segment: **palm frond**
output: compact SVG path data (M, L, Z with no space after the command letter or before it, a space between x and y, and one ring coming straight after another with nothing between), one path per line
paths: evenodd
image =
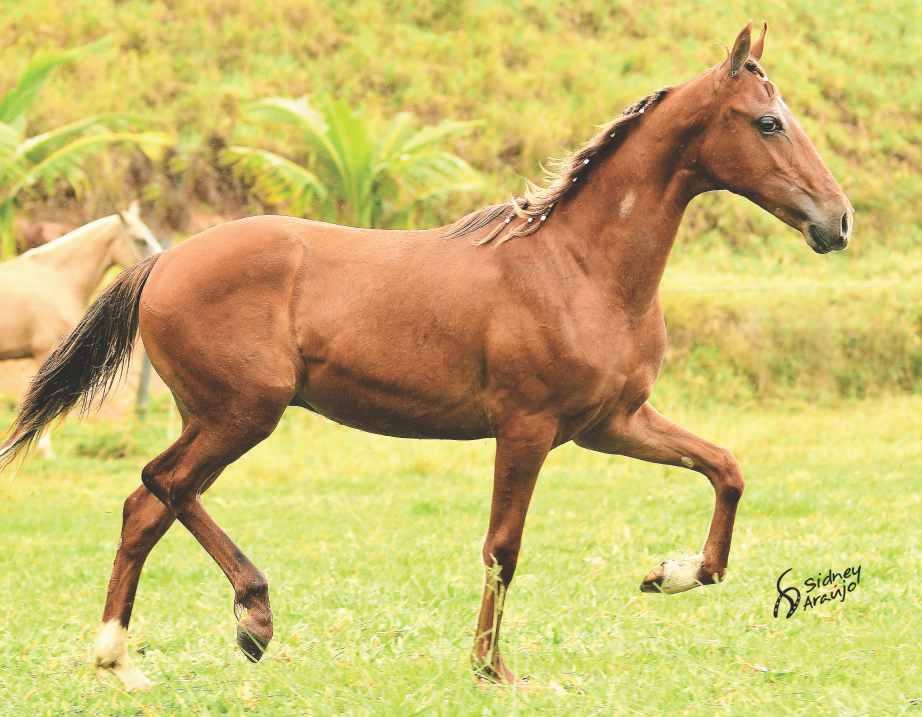
M274 152L257 148L236 145L226 148L221 155L221 162L232 167L238 176L253 183L255 192L271 203L288 205L294 212L303 214L315 199L324 199L327 195L326 188L317 176L300 165Z
M24 70L17 83L0 98L0 122L12 124L20 121L24 114L30 109L48 78L56 68L93 52L98 52L109 45L108 37L98 41L67 50L46 52L35 56Z
M483 125L481 121L459 121L447 120L436 125L426 126L422 128L412 137L405 142L402 149L403 153L413 153L436 146L450 139L468 134L473 129Z
M21 132L13 126L6 123L0 122L0 189L18 180L25 168L22 158L17 153L22 137Z
M367 123L351 107L342 100L326 100L323 105L323 111L327 126L327 134L331 144L341 158L341 163L344 168L343 179L357 193L362 183L368 179L368 170L372 163L374 148L370 138Z
M63 181L79 191L86 185L86 179L82 164L90 157L102 151L111 145L127 143L136 145L146 152L152 152L161 147L165 146L170 142L164 135L156 133L100 132L80 137L60 147L42 160L27 168L19 180L4 190L0 196L0 201L14 198L25 189L38 185L50 188L59 181Z
M37 162L76 138L92 130L113 130L122 126L129 126L136 123L132 118L116 114L101 114L87 117L61 126L38 135L31 136L19 145L17 154L33 162Z
M393 218L434 197L457 191L467 191L479 187L479 176L464 160L441 148L447 140L467 133L480 123L446 121L434 126L419 128L413 116L402 112L382 126L368 119L341 100L322 98L314 107L306 101L272 97L251 104L248 109L252 117L279 123L287 123L299 129L304 144L297 150L307 156L309 166L317 171L329 196L328 207L335 207L334 219L363 226L380 226L385 217ZM265 150L246 148L249 153L264 152L273 157L271 183L262 190L264 196L283 197L297 193L298 183L286 188L281 161L289 161ZM308 171L296 164L298 172Z
M295 99L279 97L271 97L253 102L246 106L246 112L255 118L260 118L274 122L294 125L299 131L308 148L318 159L340 175L345 176L346 170L341 156L330 140L325 119L306 99Z
M425 153L424 155L405 155L401 163L400 170L393 173L394 179L408 203L419 204L450 193L473 191L482 187L482 181L479 175L469 164L459 157L447 151Z
M34 162L38 161L95 127L99 126L98 117L92 116L62 126L41 134L30 137L20 144L16 152L18 156Z
M400 112L391 120L377 142L376 151L377 161L382 164L387 164L393 156L403 153L405 144L417 131L415 118L410 112Z

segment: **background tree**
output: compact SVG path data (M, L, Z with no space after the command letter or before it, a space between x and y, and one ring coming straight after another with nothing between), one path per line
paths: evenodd
M223 152L223 159L245 179L252 182L254 191L267 201L285 205L295 213L304 214L310 211L328 220L356 226L402 227L413 224L416 212L448 193L473 190L481 185L479 175L462 159L444 148L447 142L468 133L477 123L451 121L420 127L411 113L399 113L390 121L378 123L364 117L341 100L323 99L314 107L305 100L274 97L253 102L246 109L248 116L258 123L290 128L297 146L292 148L292 159L267 149L235 144ZM262 136L273 135L273 127L261 127Z
M132 143L148 153L164 142L160 134L132 132L128 129L133 123L129 118L117 115L95 115L74 121L52 130L32 136L27 135L28 112L34 105L43 86L56 68L91 53L105 49L109 44L104 40L68 50L42 53L31 60L15 84L0 97L0 260L15 255L16 247L13 232L14 212L32 190L40 190L48 194L65 185L79 193L90 183L84 169L86 160L115 144Z

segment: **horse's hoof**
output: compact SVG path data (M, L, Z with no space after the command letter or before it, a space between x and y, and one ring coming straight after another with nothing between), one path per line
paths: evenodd
M132 664L127 650L126 629L119 624L118 620L110 620L103 625L98 635L94 651L96 667L99 671L112 673L119 679L126 690L131 691L137 691L149 689L152 685L151 681L136 667Z
M111 672L120 680L125 690L131 692L148 690L154 685L138 668L129 663L106 668L100 668Z
M503 660L496 656L490 661L472 652L471 657L471 665L474 678L479 685L489 684L524 687L528 681L527 677L519 677L508 668Z
M703 559L701 554L666 560L647 574L640 586L641 592L673 594L683 592L705 584L716 582L713 578L706 575L702 567Z
M473 673L475 680L478 685L492 685L524 687L528 684L528 677L519 677L503 664L495 667L486 665L474 666Z
M255 663L261 660L271 638L271 631L268 637L263 637L255 633L253 624L247 624L245 620L237 624L237 644L249 661Z

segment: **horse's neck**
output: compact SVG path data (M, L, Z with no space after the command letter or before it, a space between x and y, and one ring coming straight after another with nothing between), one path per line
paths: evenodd
M659 285L686 206L695 193L692 173L682 168L677 160L680 150L680 132L676 129L674 143L664 121L648 129L640 125L612 155L592 170L581 190L573 198L560 203L550 229L556 224L555 234L562 235L565 250L575 257L589 279L611 296L612 303L633 314L642 315L657 301Z
M111 253L111 246L117 230L117 218L113 215L95 221L81 227L45 246L33 251L35 258L59 270L68 283L68 288L85 304L101 281L104 274L113 264Z

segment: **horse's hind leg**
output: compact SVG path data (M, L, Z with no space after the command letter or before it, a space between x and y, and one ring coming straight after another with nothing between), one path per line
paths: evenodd
M131 662L127 654L126 634L141 571L146 558L152 548L173 522L174 518L160 501L142 485L128 497L124 504L122 533L109 584L100 633L97 638L94 651L97 668L110 670L121 680L127 689L144 689L150 685L149 681Z
M173 466L148 466L142 475L144 484L192 534L218 564L234 588L236 609L238 613L237 642L251 662L260 659L273 634L272 617L268 595L268 583L263 575L221 529L204 509L199 497L224 468L269 435L277 424L285 405L268 409L256 407L246 413L250 419L243 425L237 422L220 425L207 425L193 416L180 440L185 440Z
M38 450L45 460L54 460L56 457L52 444L51 437L51 429L46 429L41 435L38 441L37 446Z
M127 653L126 635L141 572L147 556L177 517L177 504L188 502L188 494L211 523L198 498L216 479L224 467L268 434L278 418L262 429L256 426L248 430L204 433L184 417L184 431L176 442L146 466L142 472L143 485L131 494L124 504L122 533L109 584L102 626L95 647L96 667L112 671L128 689L144 689L151 683L132 663ZM272 635L272 624L265 578L224 535L231 547L229 554L240 563L235 569L224 560L226 550L219 561L207 544L202 543L221 565L235 589L236 604L247 609L238 626L238 640L248 657L258 660ZM196 510L186 509L183 514L187 521L196 521Z
M148 554L176 519L161 501L142 485L127 498L124 504L121 536L108 587L101 628L94 649L97 668L111 670L123 683L127 689L144 689L151 683L131 662L127 654L126 635L141 572ZM170 470L184 449L186 442L181 438L146 467L146 471Z

